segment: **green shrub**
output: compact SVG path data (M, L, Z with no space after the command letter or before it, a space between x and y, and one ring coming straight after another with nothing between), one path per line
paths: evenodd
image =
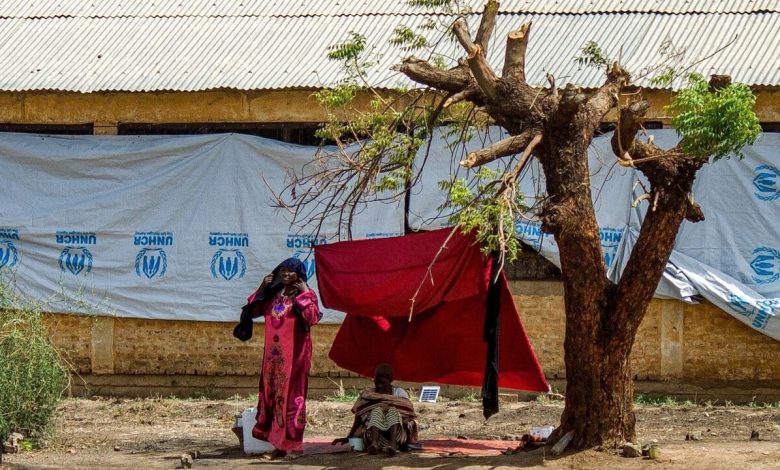
M49 436L53 428L53 417L57 406L70 383L69 368L49 339L48 334L43 323L42 312L39 305L21 300L7 283L0 280L0 435L6 435L11 432L19 432L36 443Z

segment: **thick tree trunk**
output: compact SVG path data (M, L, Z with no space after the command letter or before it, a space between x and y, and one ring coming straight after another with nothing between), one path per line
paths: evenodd
M589 191L579 191L580 195L567 194L567 188L590 187L587 172L582 173L577 162L587 160L586 150L572 146L550 150L550 154L541 156L552 201L568 200L577 216L573 219L565 218L550 226L559 245L566 310L566 334L564 346L567 385L565 406L560 425L551 439L556 440L569 432L573 433L573 447L580 449L600 446L615 447L625 442L635 440L635 417L633 409L633 376L630 363L630 355L635 337L672 250L681 223L688 213L691 186L700 162L669 158L660 158L653 162L653 168L644 168L653 184L651 200L639 237L619 283L615 285L607 281L593 208ZM561 208L550 208L547 213L560 213Z
M565 343L566 381L567 379L565 407L558 432L558 438L569 431L574 432L573 447L580 449L598 446L615 446L635 439L634 427L635 419L633 408L633 379L627 351L608 351L601 345L584 341L577 331L585 326L575 319L567 319L567 333Z

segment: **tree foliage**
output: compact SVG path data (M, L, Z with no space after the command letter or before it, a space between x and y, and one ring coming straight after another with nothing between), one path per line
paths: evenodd
M688 75L688 84L686 88L679 90L671 105L666 109L674 114L671 123L681 137L681 147L684 153L701 158L712 158L716 160L731 155L742 157L742 148L753 143L761 131L758 119L754 111L755 97L748 86L741 84L731 84L721 89L713 90L701 75L693 73Z

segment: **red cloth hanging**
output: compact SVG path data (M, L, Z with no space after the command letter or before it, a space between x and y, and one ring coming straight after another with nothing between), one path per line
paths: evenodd
M315 247L315 260L320 298L324 306L347 313L328 356L343 368L372 378L376 364L386 362L393 365L397 380L473 386L482 386L487 350L483 335L490 267L474 238L447 229L398 237L344 242ZM519 390L547 392L549 387L517 313L506 279L502 272L500 280L499 386ZM413 302L412 321L408 321Z

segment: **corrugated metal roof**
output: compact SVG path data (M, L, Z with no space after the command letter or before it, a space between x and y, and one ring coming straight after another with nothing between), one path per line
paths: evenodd
M134 0L56 0L52 1L4 0L0 4L0 18L98 17L102 18L117 17L217 16L330 16L418 14L426 10L411 7L404 0ZM717 13L780 12L780 1L776 0L504 0L499 7L501 12L512 13L567 14L596 13L620 13L637 12L678 14L683 13ZM464 0L464 4L475 11L481 11L486 0Z
M335 84L344 77L339 64L326 58L328 46L345 39L350 31L361 32L382 56L368 78L377 86L389 87L414 85L403 76L389 69L409 53L388 44L395 27L401 24L413 27L422 25L429 18L423 15L356 15L334 18L306 16L279 17L263 16L169 16L12 18L0 19L0 91L55 90L87 92L104 91L192 91L222 88L248 90L290 88L316 88ZM529 81L542 84L546 70L555 75L559 84L569 82L589 88L603 83L603 73L593 68L579 69L574 60L585 41L594 40L613 58L622 53L622 62L636 74L641 68L659 61L658 49L665 39L686 50L686 62L707 56L738 34L736 41L723 52L698 64L694 69L706 75L715 72L731 75L736 81L758 85L780 85L780 13L662 15L646 13L617 13L609 14L508 14L499 16L489 60L500 71L506 34L527 20L534 20L527 61ZM448 42L444 52L454 59L464 54L459 45ZM471 15L469 20L475 29L479 16ZM197 4L222 4L216 0ZM77 2L62 0L60 6Z

